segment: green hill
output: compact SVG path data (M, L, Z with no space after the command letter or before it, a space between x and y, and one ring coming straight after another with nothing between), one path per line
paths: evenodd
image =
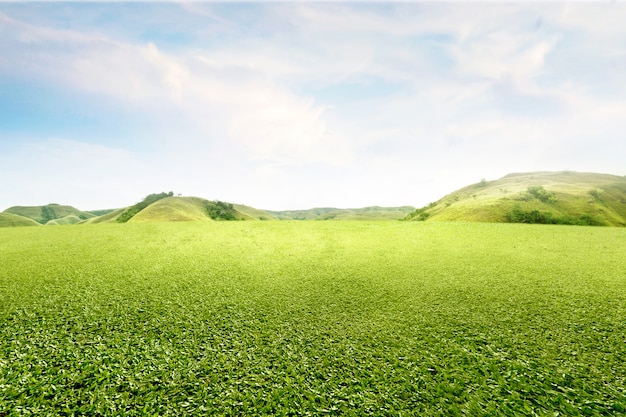
M62 219L68 216L75 216L81 220L86 220L95 217L95 215L91 213L82 211L70 206L55 204L49 204L44 206L16 206L8 208L4 212L29 218L41 224L46 224L52 220Z
M6 227L27 226L37 226L41 225L32 219L22 216L10 213L2 212L4 213L0 213L0 227Z
M153 203L136 214L129 222L150 222L154 221L158 222L169 221L209 221L211 220L204 206L204 199L193 197L168 197Z
M216 202L196 197L172 197L174 196L161 199L151 204L132 217L128 222L156 222L179 221L202 221L225 220L252 220L252 217L236 210L232 204L220 202Z
M510 174L495 181L483 181L463 188L447 195L438 201L414 211L407 216L407 220L471 221L484 222L508 222L626 226L626 177L604 174L571 172L539 172Z
M251 207L215 201L211 201L197 197L176 197L164 193L159 194L151 194L139 203L132 206L115 210L102 210L106 214L83 221L88 224L111 223L142 222L199 221L228 220L251 220L272 217L268 213Z
M282 220L395 220L402 219L416 209L412 206L390 207L385 207L374 206L370 207L348 209L328 208L315 208L307 210L267 211L276 218Z

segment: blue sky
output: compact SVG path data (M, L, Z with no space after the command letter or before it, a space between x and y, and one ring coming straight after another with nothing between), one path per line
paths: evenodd
M273 209L383 205L425 205L460 187L486 179L493 180L512 172L573 170L626 175L626 24L626 6L618 2L561 3L307 2L256 2L250 3L184 2L98 3L0 3L0 211L14 205L69 204L85 210L132 205L149 193L167 191Z

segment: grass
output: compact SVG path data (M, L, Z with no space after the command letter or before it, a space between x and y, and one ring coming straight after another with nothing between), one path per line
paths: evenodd
M107 224L43 228L7 228L0 230L0 415L426 415L439 416L472 415L616 415L626 413L626 233L625 229L468 223L338 222L236 222Z

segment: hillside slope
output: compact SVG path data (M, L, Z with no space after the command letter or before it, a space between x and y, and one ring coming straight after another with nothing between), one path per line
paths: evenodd
M391 207L386 207L372 206L370 207L348 209L328 208L315 208L307 210L269 211L268 212L276 218L282 220L396 220L404 218L408 214L412 212L415 208L411 206Z
M10 213L2 212L4 213L0 213L0 227L6 227L27 226L37 226L41 225L32 219L22 216Z
M61 219L70 216L75 216L81 220L86 220L95 217L95 215L91 213L82 211L70 206L55 204L49 204L44 206L14 206L7 209L4 212L29 218L41 224L45 224L52 220Z
M626 226L626 177L604 174L571 172L539 172L510 174L495 181L483 181L460 189L427 206L416 210L407 216L407 220L429 220L452 221L551 223L600 225L613 226Z

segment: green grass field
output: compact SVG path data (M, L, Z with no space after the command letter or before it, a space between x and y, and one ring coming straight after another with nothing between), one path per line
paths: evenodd
M192 415L305 415L534 416L618 415L626 413L626 228L430 222L221 222L106 224L37 228L0 228L0 416L38 415L169 416Z

